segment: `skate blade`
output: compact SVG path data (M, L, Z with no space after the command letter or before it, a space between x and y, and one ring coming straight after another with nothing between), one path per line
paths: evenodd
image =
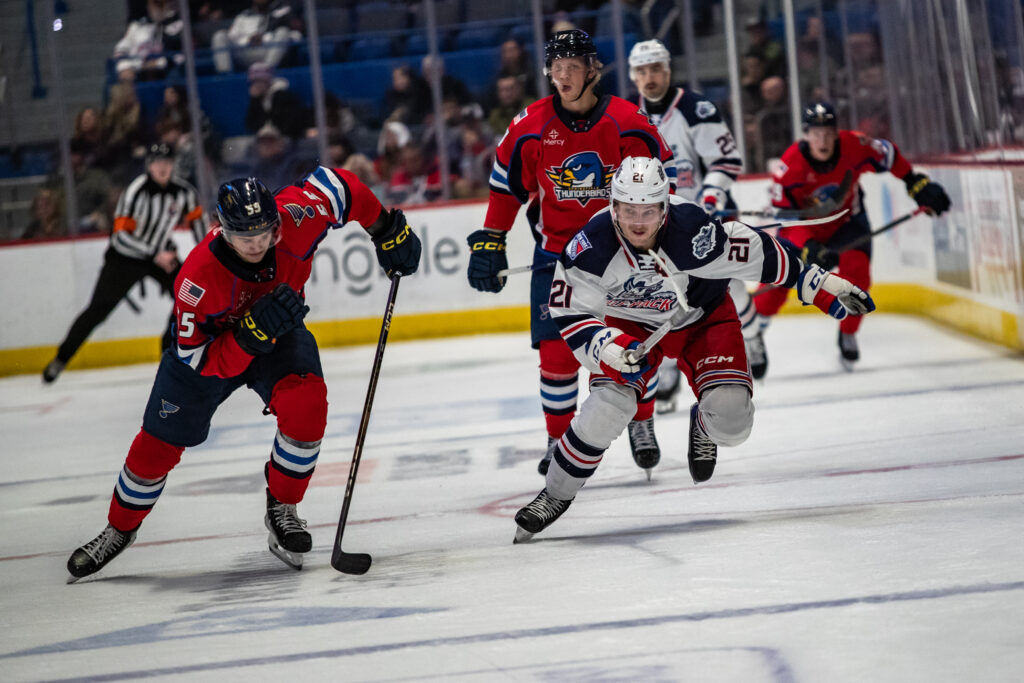
M850 373L854 372L855 368L856 361L850 361L844 358L840 357L840 361L841 365L845 371Z
M660 401L656 399L656 414L663 414L676 412L677 404L676 400Z
M652 481L653 468L646 468L644 470L646 477L647 481L650 482Z
M529 532L522 528L517 526L514 539L512 544L524 543L529 541L533 538L534 534Z
M66 583L70 585L75 583L84 577L79 577L71 576L69 575L67 579Z
M270 552L291 568L297 570L301 570L303 566L303 554L289 551L283 548L277 544L272 534L268 539L268 548Z

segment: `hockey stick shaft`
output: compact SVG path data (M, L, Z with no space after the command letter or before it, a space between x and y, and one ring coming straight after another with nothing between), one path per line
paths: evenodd
M331 563L336 570L350 574L363 574L369 569L372 559L369 554L359 553L347 553L342 550L342 539L348 516L373 402L381 367L385 347L390 327L401 275L395 275L392 280L370 376L368 389L365 399L357 435L333 549Z
M554 267L556 261L551 261L549 262L540 264L515 267L499 270L496 275L499 277L505 277L505 276L545 269Z

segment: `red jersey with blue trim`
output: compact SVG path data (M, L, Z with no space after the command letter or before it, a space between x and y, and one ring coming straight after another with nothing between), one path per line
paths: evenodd
M259 263L251 264L242 260L226 242L218 226L188 255L175 282L176 352L178 359L203 375L233 378L245 371L254 357L239 347L232 333L233 328L255 301L284 282L301 294L311 272L313 255L328 231L355 220L365 228L377 221L383 206L366 185L348 171L319 167L300 183L280 190L275 197L281 223L279 240Z
M901 179L911 171L911 166L891 141L875 139L855 131L840 130L832 158L824 162L814 161L806 141L796 142L783 153L779 168L774 175L771 192L773 206L785 209L811 209L832 198L848 171L852 174L854 191L850 191L836 210L851 209L843 222L862 212L861 192L856 183L862 174L888 171Z
M582 117L565 110L557 94L538 100L514 118L498 146L490 180L490 196L484 228L509 231L520 207L529 202L528 217L539 246L546 251L559 253L573 236L593 215L608 205L611 178L623 158L633 156L659 158L663 163L674 189L675 171L671 151L656 128L636 105L616 96L602 94L592 112Z

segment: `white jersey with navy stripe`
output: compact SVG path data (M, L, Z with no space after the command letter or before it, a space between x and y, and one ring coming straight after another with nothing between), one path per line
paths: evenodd
M119 199L115 212L114 232L111 238L111 246L119 253L130 258L151 259L158 252L168 247L170 232L189 217L194 235L197 244L203 240L208 229L207 221L199 208L197 193L193 186L183 179L173 176L165 187L159 185L145 173L132 180Z
M649 253L639 253L615 229L609 209L600 212L569 242L557 264L548 309L562 336L581 363L595 373L601 370L592 341L609 328L606 318L615 317L633 321L652 331L671 319L673 331L696 324L723 302L731 278L793 287L803 266L796 249L744 224L732 221L723 223L707 215L697 204L672 196L668 217L658 236L654 251L671 270L666 275ZM685 301L679 304L676 289L684 295Z
M715 105L700 93L675 87L666 97L673 97L664 114L655 114L648 111L649 103L641 96L639 100L640 107L655 125L672 152L676 170L676 195L695 202L701 188L708 184L728 192L743 169L743 162L732 134Z

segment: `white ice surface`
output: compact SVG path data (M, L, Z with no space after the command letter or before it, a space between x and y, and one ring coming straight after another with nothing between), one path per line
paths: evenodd
M134 546L95 576L67 586L65 563L70 551L102 530L113 483L140 424L155 365L67 373L49 388L30 375L0 380L3 467L0 471L0 680L387 681L402 680L795 682L1020 681L1024 665L1024 358L914 318L876 314L864 322L860 338L863 361L853 375L838 367L834 323L817 316L779 317L766 334L771 363L767 381L757 387L755 428L747 444L722 451L713 480L694 487L685 468L686 398L680 411L656 421L664 458L650 484L632 462L622 436L564 517L530 543L512 546L514 512L543 486L535 467L545 440L537 395L536 357L523 334L389 344L344 542L346 551L372 553L371 571L358 578L331 569L330 553L373 352L372 346L323 352L331 412L321 460L300 512L309 522L315 545L300 573L286 567L266 550L262 469L275 428L255 394L241 389L217 413L208 443L186 452Z

